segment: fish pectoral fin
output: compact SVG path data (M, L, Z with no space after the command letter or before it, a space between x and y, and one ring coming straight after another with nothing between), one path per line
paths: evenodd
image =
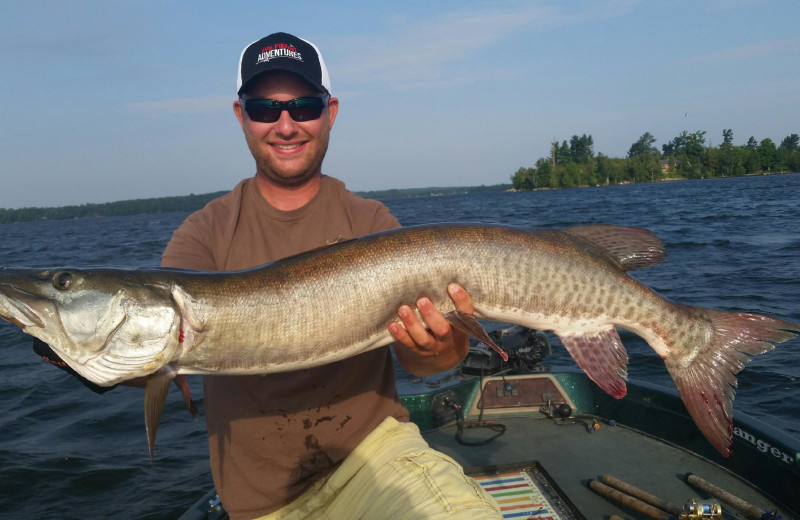
M556 334L579 367L602 389L613 397L620 399L626 395L627 391L626 385L628 356L625 348L615 328L611 328L587 334Z
M195 302L191 295L184 290L180 285L174 284L171 289L171 294L180 311L181 319L181 327L183 331L183 322L187 323L194 331L199 332L205 330L205 324L195 311Z
M508 361L508 356L501 347L496 344L473 315L462 313L456 310L452 310L444 316L452 327L487 345L497 352L501 356L504 361Z
M145 398L144 402L145 422L151 466L154 464L154 448L156 435L161 415L168 392L170 384L175 377L175 373L169 369L162 369L150 376L147 381L145 388Z

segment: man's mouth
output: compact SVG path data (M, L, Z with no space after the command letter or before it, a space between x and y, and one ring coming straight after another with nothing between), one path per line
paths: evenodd
M287 150L287 151L296 149L303 145L301 143L285 144L281 144L273 143L272 146L281 150Z

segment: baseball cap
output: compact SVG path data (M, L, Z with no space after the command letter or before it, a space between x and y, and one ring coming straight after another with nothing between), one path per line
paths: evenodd
M265 37L250 44L243 51L240 58L237 81L237 94L241 94L257 76L269 71L285 71L294 73L299 75L322 93L330 94L330 82L326 66L318 49L313 43L287 33L279 32Z

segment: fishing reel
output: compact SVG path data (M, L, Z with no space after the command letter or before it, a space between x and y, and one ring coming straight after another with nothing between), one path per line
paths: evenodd
M683 510L679 517L679 520L687 520L720 519L722 516L722 510L720 504L701 504L693 499L689 499L683 507Z

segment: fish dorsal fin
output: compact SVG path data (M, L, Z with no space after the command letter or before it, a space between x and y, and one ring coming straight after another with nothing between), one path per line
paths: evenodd
M562 335L558 334L560 340L580 368L601 388L613 397L619 399L625 396L627 391L625 381L627 377L627 366L628 358L626 350L615 328L612 328L588 334Z
M629 271L652 267L664 260L665 252L662 243L654 233L646 229L630 227L601 224L571 227L565 230L569 234L580 237L604 249L613 258L618 262L625 271Z

